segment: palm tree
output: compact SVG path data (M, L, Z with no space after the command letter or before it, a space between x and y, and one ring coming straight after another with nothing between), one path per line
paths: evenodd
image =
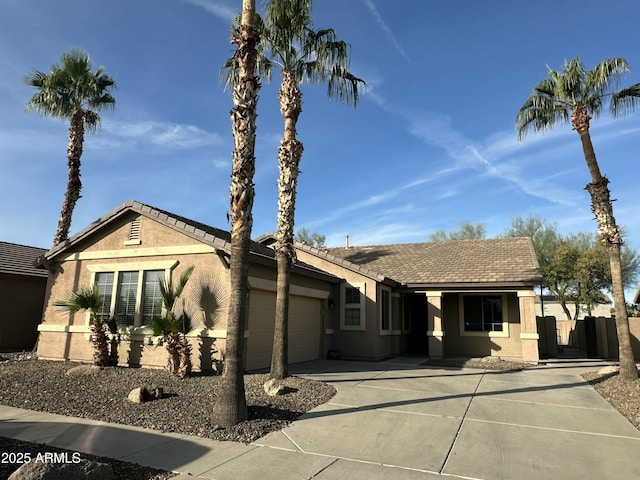
M173 374L183 378L190 375L192 370L191 352L192 348L186 336L191 330L191 318L185 311L183 301L180 315L176 313L176 302L181 295L194 269L193 265L183 272L178 281L177 285L173 284L171 278L160 282L160 291L164 309L164 314L152 317L151 326L155 336L162 336L168 353L167 369Z
M358 100L358 86L365 82L349 72L349 45L342 41L337 40L335 32L331 29L315 30L311 17L312 0L271 0L267 6L264 24L260 24L262 41L257 65L259 73L269 81L273 68L279 69L282 77L279 93L280 111L284 121L284 135L278 150L279 178L278 183L278 209L276 243L277 275L276 314L270 377L279 380L288 376L288 323L290 272L295 257L294 240L295 207L299 169L303 146L296 136L296 125L302 109L302 96L300 85L306 81L310 84L327 82L328 88L328 97L351 103L355 106ZM234 60L230 59L224 66L228 69L227 86L233 82Z
M103 298L100 294L96 285L92 286L94 287L82 289L76 292L72 292L67 299L54 302L54 305L65 308L72 313L80 311L88 311L90 316L92 335L92 342L94 349L93 361L95 365L103 367L106 366L117 365L117 357L114 365L109 352L108 340L105 330L105 324L99 313L103 304Z
M586 70L578 57L566 63L561 71L548 70L549 76L541 81L534 87L530 96L521 107L516 119L520 141L530 129L539 132L547 130L559 122L570 123L580 137L585 158L592 180L586 187L591 196L592 210L598 223L598 238L608 250L616 312L616 326L619 343L620 380L632 380L639 377L631 345L628 318L626 307L620 255L623 239L615 220L608 186L609 180L601 174L590 136L590 120L601 113L605 100L609 100L610 111L613 117L633 110L640 96L640 84L618 90L621 75L630 70L625 58L608 58L591 70Z
M85 130L92 133L98 129L101 121L98 112L103 109L114 107L115 100L110 91L116 87L115 80L104 72L104 67L99 67L95 72L91 72L92 64L88 54L80 50L73 50L62 54L60 65L51 65L49 74L35 70L25 76L24 82L29 85L35 87L36 91L26 106L26 110L34 110L42 115L70 121L67 154L69 174L68 181L54 242L55 246L67 239L73 212L81 191L80 166Z
M233 108L231 112L232 131L234 139L234 149L232 155L232 170L230 190L231 252L230 267L230 281L231 287L227 325L227 335L225 345L225 366L213 408L211 418L213 424L223 427L231 426L246 420L248 416L244 386L244 337L245 325L248 309L248 264L252 225L252 210L254 198L255 146L258 93L260 86L259 79L255 74L255 69L259 36L256 26L256 11L255 0L243 0L241 22L232 34L232 43L236 44L235 58L238 63L233 92Z

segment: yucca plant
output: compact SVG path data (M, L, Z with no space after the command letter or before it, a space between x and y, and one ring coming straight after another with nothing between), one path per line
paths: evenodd
M190 375L192 370L191 354L192 348L186 335L192 329L190 316L184 310L184 299L182 303L182 312L178 316L175 311L176 304L195 267L191 265L181 276L175 286L170 278L160 282L160 289L164 310L163 314L154 316L151 323L154 335L162 337L168 356L167 369L173 374L183 378Z
M108 339L105 330L105 324L101 317L98 313L102 307L103 303L103 299L99 293L97 285L92 286L94 287L80 289L76 292L72 292L67 299L56 301L54 305L65 308L72 313L83 311L88 311L90 315L92 335L92 342L94 350L93 361L94 365L103 367L113 365L109 350ZM117 364L117 345L116 347L116 366Z

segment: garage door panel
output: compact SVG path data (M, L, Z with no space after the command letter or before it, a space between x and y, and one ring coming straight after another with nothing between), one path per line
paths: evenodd
M320 355L320 347L322 320L322 300L315 298L296 296L290 296L289 313L289 364L318 359ZM269 368L271 362L274 328L276 296L274 292L252 291L250 297L249 321L248 323L249 335L247 343L247 369Z

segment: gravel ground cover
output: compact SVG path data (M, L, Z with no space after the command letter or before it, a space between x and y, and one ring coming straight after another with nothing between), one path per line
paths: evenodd
M163 370L119 368L96 369L69 362L36 361L31 354L0 354L0 404L28 409L143 427L163 431L230 441L251 442L273 431L281 429L312 408L328 401L335 393L334 387L323 383L295 377L286 380L287 394L271 398L262 390L267 374L245 375L245 385L250 420L229 429L219 429L208 420L220 376L199 375L183 380L173 377ZM635 426L640 430L640 380L629 383L620 382L616 374L602 374L591 372L583 376L598 392ZM82 458L109 463L119 479L134 480L166 480L174 474L115 460L82 454ZM505 361L498 359L450 359L426 361L425 366L459 367L517 371L527 368L526 364ZM0 452L28 452L33 456L40 452L64 452L51 447L0 437ZM138 405L126 401L129 391L142 386L163 388L166 398ZM0 479L6 478L20 465L0 463Z
M9 356L0 354L0 404L26 409L141 427L219 440L249 443L273 431L280 430L304 413L327 401L335 395L335 388L328 384L291 376L283 382L286 389L284 395L270 397L264 391L263 385L269 379L267 374L245 375L245 389L250 419L229 429L221 429L211 423L210 415L217 388L221 377L212 375L197 375L181 380L160 369L126 368L95 368L69 362L37 361L27 354ZM142 386L163 388L164 398L140 404L133 404L126 399L130 391ZM132 467L117 478L137 480L159 479L157 470L133 472ZM14 440L0 439L0 451L25 451L25 442L18 442L12 447ZM53 450L49 447L34 444L32 452ZM0 479L9 477L2 469L5 465L0 465Z

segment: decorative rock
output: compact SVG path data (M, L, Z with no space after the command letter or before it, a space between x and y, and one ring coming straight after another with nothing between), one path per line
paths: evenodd
M138 404L157 399L163 398L163 388L158 387L153 389L150 389L145 386L134 389L129 393L127 398L130 402Z
M102 367L94 365L80 365L70 369L65 373L67 376L84 375L94 374L100 371Z
M280 384L275 379L271 379L264 383L264 389L267 395L274 397L283 394L285 390L285 386Z
M117 480L115 475L110 465L81 459L76 463L70 457L70 463L52 463L33 461L24 464L9 477L9 480L84 480L88 479L97 480Z
M619 373L621 367L617 366L607 366L598 370L598 374L603 375L607 375L612 374Z

